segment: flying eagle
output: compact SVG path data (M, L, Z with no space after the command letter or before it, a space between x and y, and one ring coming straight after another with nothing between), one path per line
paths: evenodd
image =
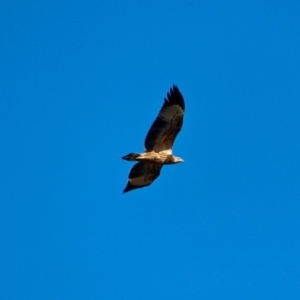
M131 153L121 158L130 161L138 161L130 171L127 185L124 190L123 193L150 185L160 174L163 165L168 164L174 164L183 162L183 159L172 155L172 147L176 137L182 128L185 105L183 97L177 86L173 85L164 101L164 103L157 117L153 123L145 139L145 152L140 154L136 153Z

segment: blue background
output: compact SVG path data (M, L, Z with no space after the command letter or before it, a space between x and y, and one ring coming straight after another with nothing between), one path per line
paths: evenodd
M1 41L0 70L0 140L0 206L1 245L0 252L0 299L300 299L300 138L300 1L195 1L4 1L0 5ZM176 141L173 153L186 161L182 164L164 167L160 177L152 186L122 195L132 163L121 160L121 155L142 151L144 138L172 84L178 85L186 100L186 113L183 128Z

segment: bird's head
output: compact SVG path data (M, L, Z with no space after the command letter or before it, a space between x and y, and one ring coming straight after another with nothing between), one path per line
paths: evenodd
M185 161L181 158L179 157L174 157L173 160L174 163L181 163Z

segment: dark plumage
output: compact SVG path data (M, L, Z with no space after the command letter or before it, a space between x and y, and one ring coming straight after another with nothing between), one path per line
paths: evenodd
M129 180L126 187L123 192L125 193L134 189L141 188L145 186L149 185L159 176L161 169L163 165L161 164L152 163L148 162L147 163L141 162L139 162L134 165L129 174Z

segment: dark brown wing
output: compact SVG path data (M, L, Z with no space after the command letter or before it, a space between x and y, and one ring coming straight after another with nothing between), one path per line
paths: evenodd
M172 147L175 139L177 135L180 131L182 127L183 123L183 119L185 107L184 99L177 86L173 85L169 92L164 100L164 103L157 117L151 127L146 137L145 142L145 148L147 152L153 151L158 152L162 151L166 151L170 154L172 154Z
M134 189L141 188L150 185L160 174L161 169L163 165L162 164L158 164L147 162L138 162L138 163L134 165L129 174L129 177L127 185L124 190L123 193L130 191Z

